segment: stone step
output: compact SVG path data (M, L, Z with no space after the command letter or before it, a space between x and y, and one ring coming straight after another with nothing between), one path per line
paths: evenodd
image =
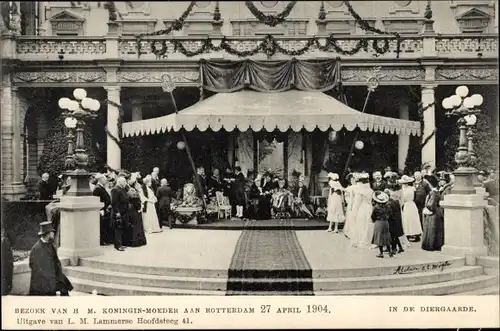
M476 265L478 265L482 266L486 268L490 268L498 270L500 268L499 263L499 257L491 256L480 256L482 257L478 257L476 261Z
M434 283L473 277L482 274L482 267L470 266L448 269L441 271L427 272L405 275L391 275L360 277L332 278L311 279L307 278L271 279L243 279L235 278L231 279L231 283L236 284L256 284L275 283L277 286L281 284L301 283L312 282L315 291L370 288L381 288L395 286L405 286ZM65 275L80 279L127 285L177 289L222 291L227 289L227 279L221 278L178 277L140 274L100 270L84 267L65 267Z
M185 295L195 295L218 296L222 296L226 295L226 291L189 290L183 289L172 289L151 287L135 286L131 285L107 283L89 280L85 280L68 277L68 278L72 283L76 291L83 292L92 293L92 291L96 290L98 295L113 296L148 296Z
M419 273L431 272L442 269L447 270L451 268L461 267L465 265L465 258L447 257L441 257L440 261L432 263L428 262L424 262L398 266L396 264L390 265L383 265L375 267L371 267L340 269L327 269L313 270L312 275L314 279L327 278L337 278L356 277L373 276L392 275L410 273L414 274ZM107 261L103 261L98 258L82 258L80 261L80 266L94 269L128 273L164 276L183 277L216 278L227 279L228 275L228 270L183 268L179 268L156 266L149 266L119 263L111 263Z
M418 285L413 286L393 287L377 289L363 289L351 290L329 291L321 291L315 292L315 295L395 295L449 295L455 293L470 291L493 286L498 282L498 276L479 275L475 277L430 284Z
M498 295L499 293L499 287L497 286L490 286L492 287L483 288L470 291L463 292L457 293L452 294L452 295L457 296L472 296L491 295Z

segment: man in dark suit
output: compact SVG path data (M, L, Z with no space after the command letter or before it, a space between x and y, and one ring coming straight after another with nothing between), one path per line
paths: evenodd
M203 166L198 166L196 170L197 170L196 174L194 176L193 181L196 188L197 196L198 197L202 199L205 199L208 192L207 185L207 178L205 172L205 170ZM199 184L202 187L198 187L198 182Z
M109 244L113 242L112 231L110 224L111 198L109 194L106 189L107 179L105 175L99 173L95 175L96 185L93 191L93 195L100 198L100 202L104 203L104 205L100 211L100 244L105 245Z
M63 273L62 266L53 243L54 241L54 230L50 221L40 223L40 232L37 234L41 237L31 250L29 258L29 264L31 271L30 289L28 294L39 296L55 296L59 291L61 296L68 296L73 287L71 283Z
M111 192L111 226L113 230L114 235L113 242L115 248L119 251L124 251L124 247L122 245L122 240L123 230L125 226L129 221L129 201L126 189L127 185L127 181L125 177L118 177L116 185Z
M167 179L163 178L160 182L160 186L156 192L156 196L158 200L158 211L160 224L167 223L171 229L172 225L170 214L170 207L171 201L173 197L173 192L168 183Z
M39 185L39 199L42 200L52 200L55 193L54 187L53 187L49 181L49 177L50 177L48 173L44 173L42 176L42 179Z
M431 188L428 183L424 181L422 177L422 173L417 170L414 174L415 181L413 185L415 189L415 194L414 201L417 207L420 219L421 224L423 227L423 217L422 212L425 206L425 203L427 196L431 190Z
M387 183L383 180L382 175L383 174L379 171L375 171L373 174L372 190L377 191L384 191L387 187Z
M151 175L151 187L153 191L154 192L158 191L157 190L160 186L159 169L158 167L154 167L152 172Z

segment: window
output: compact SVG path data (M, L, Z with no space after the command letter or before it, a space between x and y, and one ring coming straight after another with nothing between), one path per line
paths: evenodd
M394 1L398 6L402 7L406 7L410 5L412 1Z
M337 8L343 5L344 3L344 1L327 1L328 5L334 8Z
M261 1L262 6L266 7L267 8L271 8L275 7L278 2L279 1Z
M196 1L195 5L199 8L205 8L209 6L211 2L212 1Z

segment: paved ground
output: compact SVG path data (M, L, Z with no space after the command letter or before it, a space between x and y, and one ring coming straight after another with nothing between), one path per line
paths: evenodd
M234 230L228 231L223 230L169 229L164 229L163 232L147 235L148 245L136 248L127 248L125 252L118 252L111 246L105 246L105 255L95 258L104 261L136 265L164 267L225 270L229 268L232 256L241 231ZM415 243L404 253L391 258L378 259L374 256L378 253L374 250L350 247L348 239L341 233L337 234L329 233L323 230L304 230L296 232L303 250L313 270L326 269L335 269L358 268L378 266L391 266L440 261L446 260L448 257L436 252L421 251L419 243Z

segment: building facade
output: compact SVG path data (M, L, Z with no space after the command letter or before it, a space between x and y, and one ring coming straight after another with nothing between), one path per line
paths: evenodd
M271 24L251 11L243 1L197 1L189 8L191 2L114 2L114 7L108 2L14 2L2 7L2 89L1 93L2 151L2 193L10 200L24 195L26 177L39 175L37 168L49 130L55 117L47 115L58 111L57 99L64 96L70 97L72 89L82 86L95 98L109 101L100 108L105 118L107 135L101 145L105 150L106 164L115 169L122 167L122 154L118 142L121 121L128 122L157 117L172 112L172 101L159 95L165 74L175 81L180 99L192 99L188 105L205 96L199 63L203 60L215 61L313 59L337 58L340 63L342 86L364 96L368 77L374 76L374 67L380 83L380 91L375 99L372 111L387 116L423 121L421 162L436 166L436 155L441 152L439 129L443 118L441 100L453 93L455 86L466 85L471 89L481 90L494 124L498 129L497 95L492 92L498 90L498 2L486 0L468 1L298 1L283 22ZM253 6L259 13L275 17L287 10L290 1L254 1ZM403 169L410 144L410 136L398 135L396 167ZM420 115L418 108L426 109Z

